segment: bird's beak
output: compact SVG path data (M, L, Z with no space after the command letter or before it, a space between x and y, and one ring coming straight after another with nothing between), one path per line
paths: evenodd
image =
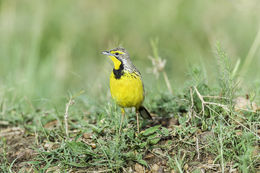
M104 51L100 53L102 53L102 54L110 56L115 56L108 51Z
M114 65L114 69L119 69L121 64L123 63L121 62L123 61L119 60L120 59L108 51L102 51L104 52L100 52L105 55L106 55L113 61Z

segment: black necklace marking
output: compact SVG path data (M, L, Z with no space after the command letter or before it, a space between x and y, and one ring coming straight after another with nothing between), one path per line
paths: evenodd
M121 64L118 70L114 69L113 70L114 75L116 79L120 79L121 77L124 73L123 68L124 70L124 66L121 60Z

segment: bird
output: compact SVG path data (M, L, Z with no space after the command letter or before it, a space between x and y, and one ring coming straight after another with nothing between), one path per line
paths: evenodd
M143 102L145 97L144 94L144 87L141 74L137 68L134 65L130 59L130 56L126 49L122 47L118 47L107 51L103 51L102 54L107 55L113 62L114 67L110 75L110 89L111 95L116 104L120 106L122 114L120 126L119 131L120 132L125 114L125 108L129 108L134 107L136 111L137 130L139 134L139 121L138 112L144 119L148 119L152 120L152 117L148 110L143 106Z

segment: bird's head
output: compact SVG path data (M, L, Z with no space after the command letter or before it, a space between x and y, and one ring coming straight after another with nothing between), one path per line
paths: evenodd
M103 51L102 54L107 55L108 55L111 60L113 61L114 65L114 69L117 70L121 67L120 66L124 65L124 63L128 62L129 58L129 54L128 53L124 48L120 47L119 48L115 48L111 50L107 51Z

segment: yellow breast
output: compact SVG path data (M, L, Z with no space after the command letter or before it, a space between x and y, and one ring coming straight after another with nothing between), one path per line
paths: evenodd
M124 107L136 107L138 108L142 103L144 99L144 94L142 81L140 76L135 73L130 73L126 71L125 71L123 75L118 79L116 79L113 72L111 73L110 78L110 89L112 97L116 102L119 106Z

